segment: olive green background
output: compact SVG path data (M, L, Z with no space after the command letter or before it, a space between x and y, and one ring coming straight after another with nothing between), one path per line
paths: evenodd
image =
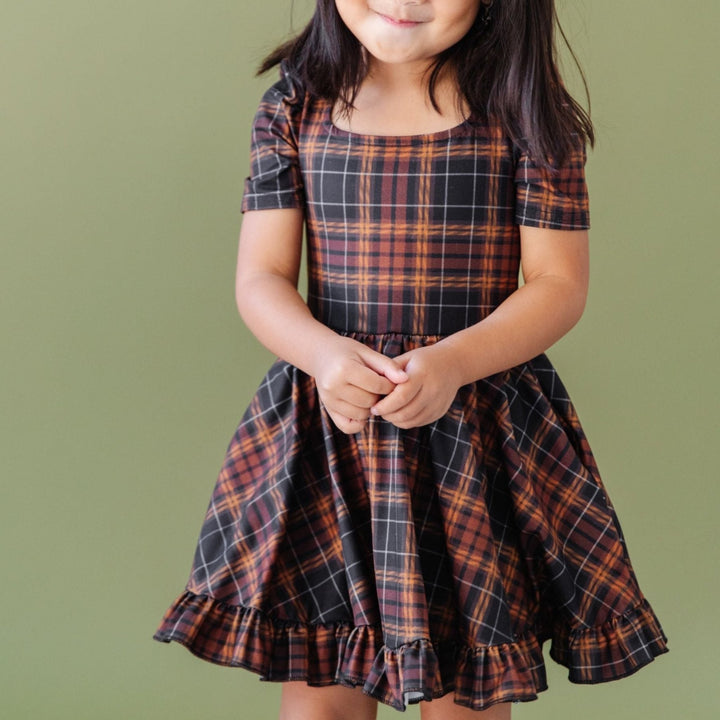
M227 444L270 359L244 328L234 309L234 264L251 118L269 78L253 79L253 68L262 54L307 19L311 0L254 2L166 0L3 0L0 4L0 445L2 476L0 506L0 715L5 718L234 718L242 720L274 718L279 689L243 671L210 666L179 647L151 642L154 627L187 578L199 526ZM582 323L550 353L576 402L625 532L636 571L670 638L671 652L632 678L602 686L571 686L562 669L550 662L550 691L513 711L518 718L709 718L720 712L717 684L719 631L718 472L719 261L718 242L718 3L708 0L565 0L560 12L588 74L599 143L588 164L593 214L591 295ZM396 716L382 707L380 718Z

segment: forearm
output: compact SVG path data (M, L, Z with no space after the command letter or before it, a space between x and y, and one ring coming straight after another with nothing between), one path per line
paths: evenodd
M288 279L268 273L260 273L243 279L237 286L237 305L241 316L248 327L262 344L279 357L313 376L319 353L328 343L338 338L337 334L314 318L302 296Z
M270 273L260 273L240 279L237 286L237 300L238 308L247 325L261 342L278 356L314 378L321 403L337 427L345 433L355 433L362 430L370 414L370 409L380 397L388 395L397 384L407 381L407 375L392 359L374 351L358 342L335 332L315 319L290 278Z
M586 286L563 277L548 275L538 277L518 289L481 322L446 338L439 343L448 353L448 361L452 366L460 385L470 383L527 361L545 351L572 328L582 315L586 296Z

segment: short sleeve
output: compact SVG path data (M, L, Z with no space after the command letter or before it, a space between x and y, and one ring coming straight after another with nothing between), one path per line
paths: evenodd
M589 210L589 201L585 173L586 151L583 145L572 152L561 166L551 170L536 164L530 159L527 153L520 154L515 171L516 197L515 216L516 224L543 228L573 230L586 229L590 227Z
M245 181L242 205L242 211L268 209L295 208L304 207L304 190L298 155L297 134L293 117L297 110L297 97L289 79L284 72L281 79L266 92L261 101L253 122L252 129L250 175Z

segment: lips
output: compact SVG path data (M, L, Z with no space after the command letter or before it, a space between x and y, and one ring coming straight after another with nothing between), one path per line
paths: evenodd
M399 27L413 27L429 21L432 16L432 9L426 4L419 6L408 8L403 8L395 3L381 2L373 2L369 4L369 9L390 24ZM409 12L409 16L404 13Z
M421 21L401 19L397 19L393 17L386 15L382 13L377 13L381 18L390 24L399 27L413 27L421 24Z

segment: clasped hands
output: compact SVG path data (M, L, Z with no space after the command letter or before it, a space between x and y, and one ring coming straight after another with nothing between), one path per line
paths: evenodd
M361 431L371 416L381 417L399 428L407 429L431 423L444 415L450 407L460 385L450 354L441 343L420 347L392 359L369 348L360 342L344 336L337 336L335 341L322 349L313 373L320 399L334 423L343 433L352 434Z

